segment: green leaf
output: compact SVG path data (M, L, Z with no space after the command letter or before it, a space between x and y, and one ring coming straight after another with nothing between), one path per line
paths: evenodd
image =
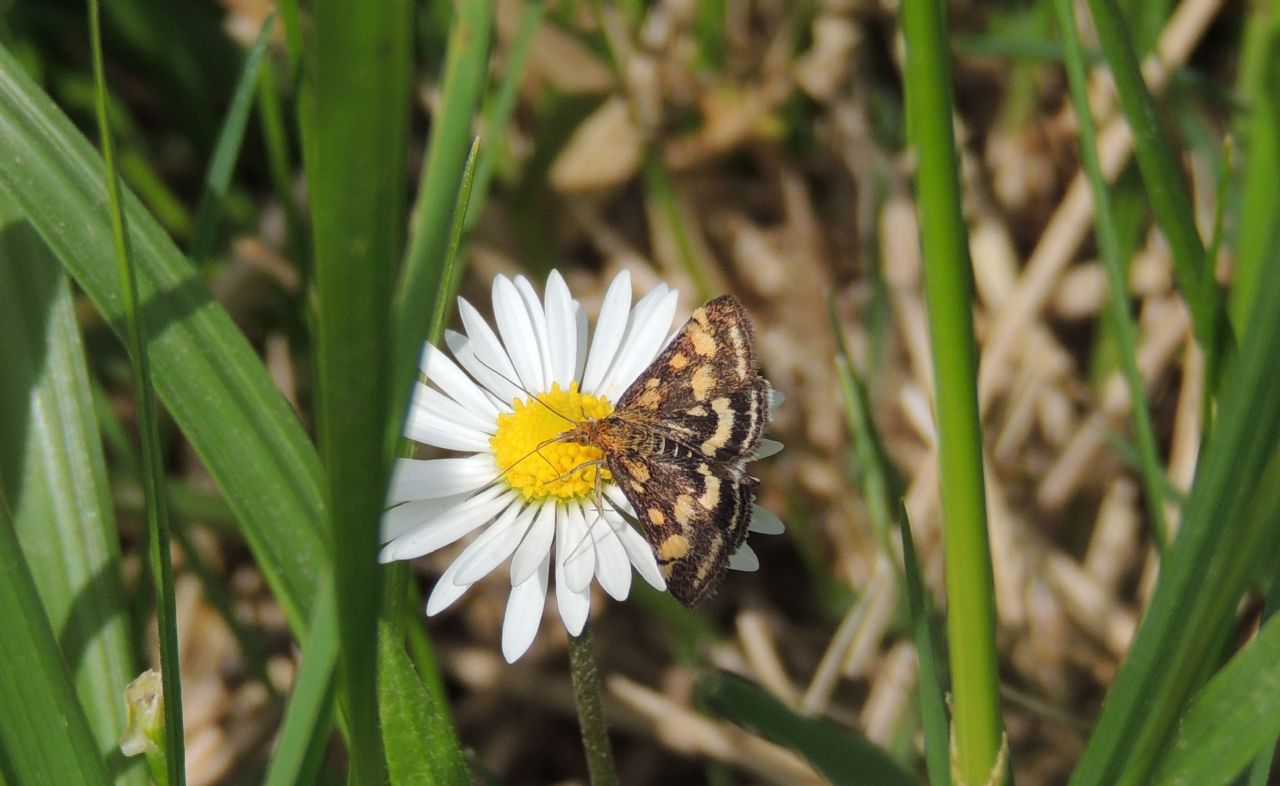
M469 784L470 778L446 708L442 704L446 696L429 692L405 650L402 637L396 635L384 621L379 629L379 658L381 669L379 692L383 721L383 734L391 783L451 786Z
M123 199L138 276L156 391L234 509L242 531L296 632L304 629L320 572L327 560L320 524L322 510L317 457L291 409L272 383L249 344L174 244L128 191ZM11 196L45 243L118 333L123 330L122 304L112 264L110 227L97 196L105 191L100 160L92 148L6 51L0 50L0 191Z
M853 731L825 720L799 715L767 692L739 677L725 672L713 672L698 679L696 694L700 703L713 713L802 755L832 783L853 786L860 784L887 786L915 784L917 780L886 753Z
M1253 641L1238 653L1202 690L1183 716L1176 733L1153 782L1159 786L1216 786L1230 783L1260 751L1268 751L1268 763L1280 728L1280 616L1272 616ZM1280 489L1280 460L1272 460L1271 489ZM1280 515L1280 506L1275 505L1280 495L1272 491L1270 516Z
M50 624L57 633L63 656L71 664L76 688L101 753L113 752L125 727L123 692L133 676L134 656L116 532L86 366L67 279L39 236L24 219L13 217L17 209L7 197L0 197L0 312L6 315L6 328L0 332L0 354L6 371L0 378L0 495L12 511L16 532ZM147 780L142 768L129 768L116 782L143 785Z
M13 784L101 784L110 780L82 709L76 699L72 681L18 543L7 505L0 499L0 583L0 619L6 621L4 635L0 636L0 777Z

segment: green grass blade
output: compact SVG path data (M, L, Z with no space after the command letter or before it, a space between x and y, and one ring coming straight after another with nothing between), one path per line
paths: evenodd
M911 617L912 635L916 647L919 675L919 693L925 741L925 752L929 781L932 786L947 786L951 783L949 721L945 704L947 688L945 674L944 648L939 645L933 626L933 617L928 591L925 587L905 505L899 500L898 523L902 540L906 593Z
M338 694L349 720L350 783L378 785L386 778L377 704L377 633L382 579L377 559L379 528L390 464L385 442L394 362L390 317L396 266L401 257L410 83L412 4L407 0L370 4L357 0L321 0L312 5L312 46L308 48L305 160L310 198L315 259L318 429L325 470L339 642Z
M447 705L448 700L433 659L420 660L421 677L405 651L406 633L412 624L424 638L425 633L418 621L421 599L406 562L389 566L384 575L387 583L382 623L379 627L379 702L389 766L393 782L420 782L422 767L430 777L429 782L465 782L468 778ZM442 271L442 281L455 280L454 273L474 180L479 142L477 138L471 146L453 213L452 229ZM452 300L437 299L434 304L435 313L427 315L426 323L431 326L428 338L433 343L441 338L446 313ZM421 728L424 724L429 727L430 734L406 735L403 730ZM395 443L403 444L404 440L395 434Z
M391 438L397 441L422 345L433 325L424 315L442 315L450 307L455 284L444 276L459 190L468 161L467 152L473 141L472 123L487 79L493 8L482 0L463 0L455 10L444 70L440 110L432 122L432 133L419 182L419 189L412 219L410 244L406 254L402 282L395 307L394 347L395 355L392 408L393 418Z
M1234 274L1229 306L1232 322L1237 334L1243 338L1255 292L1268 265L1272 263L1272 230L1280 213L1280 179L1274 175L1280 168L1280 97L1274 89L1280 82L1280 15L1269 2L1250 5L1248 19L1244 24L1245 36L1240 71L1240 91L1251 109L1238 122L1244 141L1244 166L1241 171L1240 200Z
M1164 516L1163 493L1165 475L1159 456L1145 389L1137 364L1137 330L1130 315L1125 263L1122 258L1120 234L1112 209L1110 195L1099 158L1096 132L1088 99L1085 54L1077 31L1073 7L1069 0L1055 0L1055 6L1065 43L1066 63L1074 109L1078 125L1082 167L1088 179L1095 207L1095 231L1109 288L1107 308L1118 350L1119 361L1128 387L1132 421L1138 450L1140 472L1156 546L1162 553L1167 545L1167 527Z
M338 660L337 616L332 582L326 581L317 598L314 619L302 649L304 656L287 705L277 745L264 780L264 786L290 786L303 783L314 783L331 734L334 704L334 686L332 676Z
M1205 353L1208 390L1217 390L1221 370L1233 351L1235 342L1204 246L1198 234L1188 189L1183 183L1172 146L1159 123L1155 104L1142 78L1138 60L1116 0L1089 0L1088 4L1104 56L1111 70L1121 106L1135 137L1134 154L1143 178L1156 220L1170 247L1179 288L1188 304L1196 337Z
M245 59L241 74L224 119L209 165L197 210L189 256L195 267L200 268L210 252L217 228L220 211L243 140L253 102L255 86L258 82L258 72L275 18L270 15L264 23L257 39Z
M385 620L379 629L379 656L382 669L379 690L384 722L383 729L389 774L393 783L451 786L462 786L471 782L447 709L443 692L432 692L416 670L404 647L403 636L396 634Z
M1216 665L1233 623L1238 600L1259 569L1274 568L1275 543L1280 536L1280 519L1249 515L1256 496L1271 480L1267 469L1280 443L1280 399L1274 392L1280 384L1280 347L1273 338L1280 333L1280 287L1260 287L1241 348L1224 375L1220 391L1218 422L1202 453L1197 477L1186 502L1180 532L1168 551L1153 596L1071 781L1074 786L1147 783L1187 703Z
M949 642L953 693L953 739L958 777L967 784L1003 783L1005 774L996 770L1004 746L996 671L994 591L986 524L982 448L976 392L976 356L972 312L972 279L965 226L961 213L958 159L954 144L952 91L944 5L932 0L906 0L901 8L906 47L906 92L909 135L918 157L917 186L925 282L935 377L941 502L944 530Z
M244 535L295 631L304 631L318 578L328 560L319 524L322 519L318 458L290 407L273 385L256 354L178 249L129 192L123 195L142 302L156 390L233 508ZM124 328L121 298L111 262L111 229L97 197L104 190L101 161L85 139L5 51L0 52L0 190L12 197L56 257L119 334Z
M77 693L101 754L113 752L126 725L122 693L134 674L134 659L117 537L85 360L66 276L26 220L12 218L16 209L6 197L0 197L0 312L6 315L6 329L0 332L0 358L4 359L5 371L0 380L0 494L12 511L14 526L48 618L73 675ZM140 786L147 782L144 770L134 767L120 774L115 783Z
M503 146L499 143L500 136L508 126L517 101L521 80L531 49L533 38L545 14L546 4L543 0L533 0L525 4L516 34L510 43L499 87L487 104L484 113L485 127L491 138L483 146L476 168L474 197L467 211L466 226L469 230L480 217L487 197L497 159Z
M698 703L713 713L802 755L832 783L845 785L904 786L917 783L916 779L881 749L852 730L822 719L802 716L762 689L731 673L713 672L699 678L695 688Z
M0 619L5 620L5 633L0 638L0 777L13 784L99 784L111 781L82 709L76 699L72 681L18 543L6 500L0 497L0 576Z
M1268 764L1280 729L1280 617L1272 616L1259 632L1258 636L1237 654L1200 692L1184 714L1153 782L1159 786L1215 786L1231 783L1235 776L1245 769L1259 752L1266 751ZM1280 516L1280 460L1273 458L1269 475L1267 515Z
M106 111L106 90L98 0L89 0L89 21L96 94L96 106L115 256L126 321L126 347L131 361L142 458L142 477L146 506L148 562L154 585L164 704L164 752L168 786L183 786L186 781L185 746L175 600L167 502L164 490L165 474L159 431L156 397L152 381L135 269L132 261L125 219L121 203L119 178L115 166L113 144Z

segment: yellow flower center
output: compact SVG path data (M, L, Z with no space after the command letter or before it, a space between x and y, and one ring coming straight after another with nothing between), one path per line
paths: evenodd
M567 418L575 422L606 417L613 411L612 405L604 398L580 393L576 381L565 391L556 384L533 399L517 399L512 402L513 412L499 414L497 431L489 441L497 463L509 485L522 493L525 500L555 497L560 499L589 497L596 488L598 471L602 481L611 481L611 475L602 464L595 464L604 456L598 448L576 444L550 441L573 427Z

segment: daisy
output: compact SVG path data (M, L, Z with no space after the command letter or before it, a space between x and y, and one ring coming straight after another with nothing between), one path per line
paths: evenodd
M666 589L654 553L641 533L631 526L635 513L607 470L598 467L599 452L593 447L550 441L572 426L567 420L607 417L617 399L670 341L679 293L661 284L632 306L630 274L619 272L608 289L590 342L585 314L558 272L551 272L543 301L524 277L494 279L492 295L496 334L471 304L459 297L458 308L466 335L447 330L445 340L453 358L431 345L425 346L420 367L427 382L417 382L405 428L409 439L462 454L452 458L397 461L382 526L382 561L413 559L443 548L481 529L439 578L425 606L428 616L445 610L479 580L508 561L511 589L502 630L502 651L509 663L527 651L539 627L554 563L556 603L568 633L579 636L590 612L592 579L611 597L623 601L629 594L633 570L656 589ZM784 531L778 518L755 505L750 531L774 534ZM757 555L745 544L730 560L731 569L757 570ZM781 445L765 439L756 457L775 453Z

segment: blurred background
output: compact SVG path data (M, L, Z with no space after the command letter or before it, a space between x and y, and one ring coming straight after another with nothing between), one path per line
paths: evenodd
M915 695L916 666L890 513L864 492L868 465L854 446L861 395L904 495L926 582L941 605L942 560L929 346L903 106L901 37L894 0L663 0L623 3L601 17L594 2L496 2L490 85L476 130L490 154L478 175L460 292L484 311L494 275L562 273L593 321L609 279L628 268L639 293L664 280L680 291L680 320L706 298L732 291L750 308L765 374L786 397L769 434L787 447L759 465L759 502L787 522L785 536L751 538L762 569L730 575L717 596L694 613L637 582L629 603L593 602L592 626L622 783L821 783L805 759L719 717L696 699L695 680L708 666L741 674L799 712L854 729L916 768L921 734ZM1052 8L1046 0L950 4L959 147L976 293L986 471L1005 723L1019 783L1064 783L1135 628L1155 570L1111 329L1100 317L1107 289L1094 241ZM179 540L175 555L191 783L232 784L259 782L297 665L295 643L222 498L177 429L163 424ZM111 115L123 178L184 249L191 245L205 171L244 58L274 7L264 0L113 0L102 7ZM551 601L531 652L508 667L497 643L509 587L501 570L427 625L474 771L506 784L583 783L586 775L567 669L565 634ZM314 408L306 303L305 191L294 133L276 139L257 105L200 272L309 429ZM1242 120L1241 47L1257 9L1243 1L1122 2L1139 49L1163 56L1146 74L1180 150L1203 237L1234 227L1240 178L1222 143ZM1139 340L1138 356L1170 481L1185 493L1200 445L1203 363L1130 154L1132 144L1107 75L1099 69L1090 83L1104 169L1110 173ZM0 39L91 139L95 138L84 6L68 0L0 1ZM451 4L433 1L419 5L409 171L419 170L439 93ZM127 355L99 315L85 299L77 306L101 406L127 433L135 421ZM107 438L130 591L143 586L141 488ZM265 55L276 65L278 103L292 113L297 91L277 24ZM457 548L414 563L427 591ZM1232 247L1219 254L1219 280L1231 279ZM139 631L151 612L141 598L134 605Z

